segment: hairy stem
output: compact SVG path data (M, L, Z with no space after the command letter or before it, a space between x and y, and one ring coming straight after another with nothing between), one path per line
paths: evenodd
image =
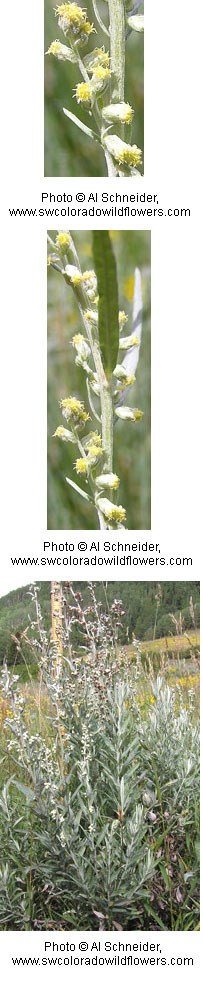
M112 77L111 93L113 102L120 102L124 101L125 58L125 23L124 0L108 0L109 8L110 38L110 53Z

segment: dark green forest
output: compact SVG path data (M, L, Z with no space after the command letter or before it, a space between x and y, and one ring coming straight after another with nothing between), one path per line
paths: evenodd
M124 582L119 582L100 583L94 585L96 598L101 604L103 609L110 608L115 599L121 600L124 613L120 630L120 642L124 644L131 641L133 635L139 640L153 639L156 622L156 638L175 634L176 628L170 617L171 613L177 617L182 613L184 630L195 628L191 613L190 598L192 597L195 615L195 626L199 628L199 582L193 581L181 582L163 582L159 585L155 582L134 583L134 581ZM29 586L24 586L0 599L0 663L6 659L10 665L22 660L22 655L30 661L31 651L24 637L21 641L21 653L18 652L18 641L27 628L35 618L35 608L30 594ZM38 582L40 603L45 627L50 632L50 582ZM87 582L73 582L74 591L80 591L82 595L84 606L90 605L90 596ZM28 635L34 635L34 631L29 630ZM64 595L66 592L66 586L64 581ZM77 645L77 631L75 637ZM157 606L157 596L159 600Z

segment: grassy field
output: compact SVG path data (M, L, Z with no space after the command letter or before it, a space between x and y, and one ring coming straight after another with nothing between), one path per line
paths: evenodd
M188 650L199 647L200 643L200 633L198 629L196 631L174 636L170 636L147 641L142 641L141 646L142 652L151 653L155 652L164 654L165 655L175 654L177 656Z

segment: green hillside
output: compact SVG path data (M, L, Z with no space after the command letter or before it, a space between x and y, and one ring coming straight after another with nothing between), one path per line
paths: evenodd
M138 640L153 639L155 632L156 638L176 634L177 627L169 615L173 614L178 622L182 613L182 629L187 631L199 627L199 582L194 581L180 582L162 582L160 586L155 582L136 583L132 581L126 582L110 582L106 584L95 584L95 593L97 600L101 602L103 608L110 607L115 598L120 599L125 613L122 617L120 632L120 642L125 643L130 642L134 634ZM30 625L35 619L35 608L28 585L8 594L0 599L0 662L6 659L9 664L22 660L22 653L29 661L31 657L31 651L26 639L21 636L28 629L28 637L35 634ZM40 601L44 623L48 633L50 629L50 582L38 582ZM88 583L80 582L74 582L73 587L81 592L85 606L90 603ZM21 656L18 651L18 642L21 638ZM75 633L75 640L77 644L77 627ZM192 597L193 606L189 603ZM64 593L66 588L64 582Z

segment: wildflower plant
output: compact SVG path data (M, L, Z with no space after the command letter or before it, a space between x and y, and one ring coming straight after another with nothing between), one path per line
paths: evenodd
M2 676L2 690L12 712L5 722L5 735L10 765L10 775L4 784L0 799L1 824L0 917L2 928L35 929L64 929L143 930L150 929L185 930L198 928L198 817L199 789L198 726L194 721L192 694L187 711L181 701L177 710L174 689L167 686L160 675L152 681L152 701L148 700L148 710L144 714L139 702L139 675L123 652L119 658L115 650L115 640L122 617L122 607L117 599L111 609L98 604L93 585L89 585L89 603L84 606L81 593L69 584L63 586L63 651L59 661L56 647L43 628L37 586L33 589L37 607L37 620L30 627L38 656L40 701L44 700L43 713L48 722L45 736L38 722L27 719L27 701L21 690L17 676L13 677L5 664ZM75 625L79 628L80 644L75 651L74 634Z
M47 53L60 61L76 63L81 77L72 93L78 105L87 111L88 125L82 119L67 108L63 109L65 115L92 140L100 143L105 156L108 176L139 176L142 159L141 149L130 140L134 109L125 99L125 63L128 38L132 31L142 35L144 28L144 18L139 12L141 0L135 3L131 0L110 0L92 0L94 23L90 22L87 17L87 11L76 2L70 2L56 6L55 13L62 41L57 39L50 44ZM98 29L105 41L105 45L98 46L97 34ZM90 53L85 52L90 39L96 42ZM103 22L102 9L105 5L107 16Z
M73 336L72 341L76 364L85 375L88 407L76 396L68 395L59 402L66 426L58 426L53 437L75 445L75 473L88 487L88 491L68 476L66 480L72 488L96 508L100 529L122 529L126 519L126 509L118 502L119 476L114 472L113 455L113 445L114 425L121 419L131 426L142 422L143 410L126 404L126 400L135 382L135 372L138 364L142 329L142 292L140 271L135 269L133 313L131 331L126 333L127 316L124 311L119 311L117 275L116 263L109 233L105 231L93 231L94 269L82 271L74 242L70 233L58 232L55 242L48 236L48 243L52 250L48 257L48 263L62 275L68 287L72 288L78 305L82 321L83 333L79 332Z

